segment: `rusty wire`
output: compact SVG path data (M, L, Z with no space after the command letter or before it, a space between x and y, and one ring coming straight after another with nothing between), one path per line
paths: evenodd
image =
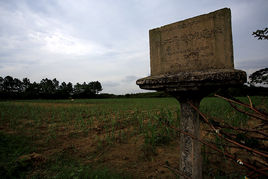
M236 104L250 109L259 115L252 114L242 110L238 108L233 108L239 111L240 112L244 113L248 115L254 115L251 117L254 117L258 119L260 119L264 121L268 122L267 113L262 112L254 107L253 106L251 100L250 101L250 105L244 103L238 100L235 100L229 99L225 97L215 94L214 96L218 97L219 98L223 99L231 104L232 108L234 105L232 104ZM248 99L250 99L249 96Z
M241 102L242 101L237 101L233 100L217 95L215 95L215 96L223 99L230 103L232 107L236 110L245 114L249 116L254 117L263 121L268 121L267 118L267 114L263 112L260 112L258 109L254 108L251 100L249 96L248 99L250 104L249 105ZM225 137L224 135L228 136L224 132L219 130L219 126L221 128L225 128L228 126L223 126L221 125L217 126L217 130L216 128L208 119L205 114L204 114L196 107L193 104L189 103L200 115L202 118L210 127L216 134L218 136L235 145L241 148L245 149L249 151L257 154L263 157L268 158L268 154L259 151L247 146L241 144L231 139ZM244 164L243 165L252 170L254 170L252 172L248 174L248 176L252 176L256 174L257 174L257 176L263 175L268 176L268 174L264 171L268 170L267 166L266 168L258 169L252 165L244 161L240 161ZM236 161L236 157L232 156L232 155L222 151L215 146L199 140L200 139L194 139L199 141L209 147L217 151L222 153L226 156ZM254 130L249 130L238 128L236 128L232 126L227 123L229 128L236 130L240 130L248 132L255 132L267 137L268 134L265 133L260 131ZM258 114L258 115L246 112L246 111L240 109L233 104L241 105L240 106L246 107ZM180 131L180 132L185 134L187 135L184 131ZM193 138L195 136L189 136Z
M196 107L193 104L189 103L201 116L206 122L214 131L218 136L226 140L231 143L247 150L253 152L262 156L266 158L268 158L268 155L264 153L257 150L251 148L247 146L241 144L235 141L225 137L220 133L221 131L215 128L213 124L209 122L209 121L205 115Z
M214 145L211 144L204 141L200 139L199 139L191 134L176 128L171 126L168 126L171 128L177 131L178 132L188 136L195 140L196 140L212 149L218 152L224 154L222 155L226 156L231 159L236 163L237 163L237 158L235 156L223 151ZM252 169L254 172L259 173L268 177L268 174L264 172L261 170L259 170L254 166L244 161L243 160L243 165L250 169Z
M268 169L267 165L265 168L257 169L257 167L247 162L237 158L236 156L229 153L220 149L216 146L198 138L189 133L168 125L167 127L169 127L173 129L182 134L186 135L190 137L194 140L196 140L214 150L222 154L241 166L241 165L248 168L248 169L253 170L246 176L250 177L267 176L268 178L268 174L266 172ZM202 118L204 122L208 124L215 134L238 147L239 148L245 149L256 154L266 158L268 158L268 154L259 151L247 146L241 144L231 139L225 137L224 135L226 135L227 136L224 132L219 130L219 128L229 128L235 130L239 130L249 132L253 132L258 133L266 137L268 136L268 134L265 133L257 130L243 129L235 127L232 126L227 123L225 123L229 126L224 125L220 125L216 127L209 121L207 116L200 111L197 107L190 103L187 104L189 104L199 113ZM223 99L227 101L231 104L235 103L236 104L249 108L255 112L259 114L261 114L261 120L266 119L267 119L266 113L262 113L255 108L253 106L251 99L248 97L250 105L245 104L239 101L240 102L229 99L218 95L214 95L216 96ZM179 174L183 176L180 172L177 171ZM240 112L244 113L243 109ZM259 119L258 116L257 119ZM223 135L221 133L225 134Z

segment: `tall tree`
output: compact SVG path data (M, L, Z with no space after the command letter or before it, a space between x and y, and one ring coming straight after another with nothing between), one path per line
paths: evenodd
M31 83L30 84L26 91L26 94L25 94L27 98L31 98L32 99L41 97L40 96L41 88L40 84L39 84L35 82Z
M3 86L4 84L4 80L1 76L0 78L0 92L3 92L4 88Z
M73 91L75 96L79 97L82 92L83 92L82 85L80 83L76 83L74 86L74 87Z
M21 93L23 91L22 84L22 83L19 79L15 78L14 77L13 84L14 92Z
M98 81L94 81L92 82L91 82L88 84L91 90L94 94L98 94L101 90L102 92L102 87L100 82Z
M30 83L31 84L29 79L27 78L23 78L22 82L23 90L24 91L28 91L26 90L30 87Z
M5 92L12 92L14 88L14 81L13 77L9 76L6 76L4 79L3 87Z
M53 94L54 95L56 92L56 87L54 85L53 81L47 78L43 79L42 79L40 83L40 89L41 87L40 91L41 89L40 93L44 96L43 97L47 98L51 98Z
M52 81L52 82L56 91L57 90L59 89L59 82L55 77Z
M253 73L249 76L249 84L255 86L258 84L259 85L268 85L268 68L263 68L265 69L261 69Z
M58 93L61 98L67 98L71 96L72 95L73 87L72 89L72 84L70 82L67 84L64 82L63 81L59 87Z
M70 94L74 93L73 92L73 86L71 82L70 81L67 85L67 90L69 93Z

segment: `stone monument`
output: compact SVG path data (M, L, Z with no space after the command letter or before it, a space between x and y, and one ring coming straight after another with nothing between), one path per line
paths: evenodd
M233 56L232 34L231 27L231 11L227 7L213 12L153 29L149 31L150 45L150 56L151 76L137 80L136 84L141 88L151 90L164 91L175 97L180 103L181 108L180 121L180 127L182 131L189 133L200 139L199 114L191 105L198 107L202 98L215 90L224 87L228 87L241 85L246 82L246 72L234 69ZM197 179L202 178L202 166L201 147L199 142L186 135L181 134L180 139L180 171L185 176Z

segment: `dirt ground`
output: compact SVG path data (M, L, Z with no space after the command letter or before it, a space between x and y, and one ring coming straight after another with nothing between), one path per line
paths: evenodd
M35 121L27 116L17 125L16 130L11 128L9 122L2 123L0 131L4 133L18 135L23 131L23 135L31 135L34 133L40 135L33 141L35 146L37 146L35 153L28 156L38 158L40 164L58 154L65 153L73 158L79 159L84 165L88 165L97 167L106 167L114 171L127 173L136 178L175 178L179 173L175 170L179 168L179 133L167 144L155 145L153 150L150 145L146 145L144 134L138 131L138 127L134 120L129 120L128 117L118 120L116 127L112 128L109 121L100 121L94 117L91 125L87 124L83 127L76 127L77 123L73 123L72 119L68 124L56 118L52 121L52 115L49 111L44 123L40 122L34 127ZM214 178L215 175L222 176L233 174L234 177L237 173L244 176L249 172L242 166L238 165L236 161L232 161L215 151L203 146L202 149L203 167L205 178ZM49 108L71 108L74 104L40 103L32 103L27 105ZM245 161L250 157L252 159L256 155L249 156L249 153L244 150L239 150L234 146L228 151L232 154ZM208 126L201 123L201 138L207 140L212 140L213 135L208 132ZM78 104L78 106L89 108L95 105L89 104ZM146 117L143 121L143 125L147 125L150 121ZM267 165L267 161L256 158L256 160ZM258 125L249 120L248 126ZM82 119L86 119L91 116L82 114ZM130 117L134 111L128 111ZM49 138L53 133L56 137ZM20 103L14 103L14 105L23 105ZM111 115L111 120L117 116ZM267 142L262 144L267 147Z

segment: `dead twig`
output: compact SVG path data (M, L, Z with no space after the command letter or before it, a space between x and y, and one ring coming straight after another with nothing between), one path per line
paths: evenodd
M253 105L250 97L248 96L246 97L248 98L250 105L250 107L253 108Z

